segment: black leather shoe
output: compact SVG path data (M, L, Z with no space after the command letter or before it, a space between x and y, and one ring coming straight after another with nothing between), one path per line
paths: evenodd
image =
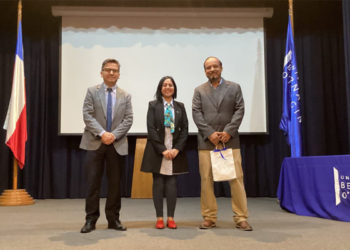
M86 221L86 222L83 227L82 227L80 232L83 233L88 233L94 230L95 230L95 222L90 221Z
M120 221L116 220L117 221L109 222L108 225L108 229L114 229L120 231L126 231L127 229L126 227L122 225Z

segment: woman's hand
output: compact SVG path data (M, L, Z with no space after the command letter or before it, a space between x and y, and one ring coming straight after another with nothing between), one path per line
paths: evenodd
M171 150L166 150L162 152L163 155L166 159L171 160L173 159L172 156Z
M175 149L169 150L171 151L172 159L173 159L178 155L179 151L180 150L173 148Z
M163 155L166 159L171 160L172 160L178 155L179 151L178 149L172 149L170 150L166 150L162 152Z

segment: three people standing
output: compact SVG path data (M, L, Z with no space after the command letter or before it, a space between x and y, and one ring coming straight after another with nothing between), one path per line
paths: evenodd
M119 77L120 63L114 59L107 59L103 62L101 73L104 83L88 89L83 109L85 128L80 147L88 150L86 161L89 188L86 200L86 222L80 232L87 233L95 229L95 225L99 215L99 194L104 166L106 161L108 185L108 192L105 210L109 228L119 230L127 230L120 222L119 213L121 205L120 198L120 177L128 147L126 135L132 124L133 116L130 95L115 85ZM193 119L198 128L198 142L199 168L201 179L201 212L204 219L200 226L201 230L215 227L217 218L217 205L213 185L213 180L210 153L220 142L233 149L233 155L237 178L230 181L232 209L236 228L250 232L252 228L247 221L248 216L247 201L244 186L238 129L244 116L244 103L240 86L236 83L224 80L221 76L222 64L217 57L208 57L204 63L204 69L209 81L196 88L194 94L192 102L192 109ZM165 226L163 219L163 194L165 193L167 204L167 227L173 229L177 228L174 217L177 193L176 175L188 173L188 166L184 149L188 135L188 122L185 108L183 103L175 101L177 94L177 87L173 77L165 76L159 82L156 93L156 100L150 101L147 114L147 125L148 137L141 168L141 171L153 173L153 199L157 219L155 227L162 230Z

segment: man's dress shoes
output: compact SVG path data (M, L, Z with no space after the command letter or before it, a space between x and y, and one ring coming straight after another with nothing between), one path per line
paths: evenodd
M123 226L119 220L115 220L117 221L109 222L108 225L108 229L114 229L120 231L125 231L128 229L124 226Z
M86 222L82 228L80 232L83 233L88 233L94 230L95 230L95 222L90 221L86 221Z

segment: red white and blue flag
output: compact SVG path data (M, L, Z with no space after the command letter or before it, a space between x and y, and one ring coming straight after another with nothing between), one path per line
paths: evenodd
M19 165L22 170L25 163L25 144L27 140L27 127L26 106L25 83L24 69L23 54L22 31L21 13L21 9L19 7L18 20L18 30L17 39L16 54L14 68L11 97L6 118L4 125L4 129L7 130L6 139L5 143L11 150Z

